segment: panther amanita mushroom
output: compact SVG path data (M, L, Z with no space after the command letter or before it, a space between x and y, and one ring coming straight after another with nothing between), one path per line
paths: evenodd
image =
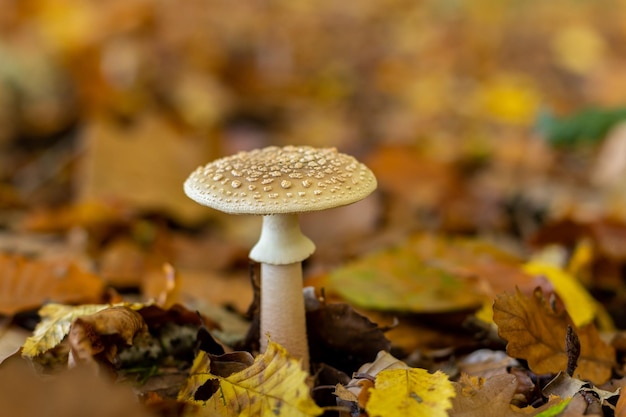
M269 147L242 152L216 160L195 170L184 183L184 189L187 196L199 203L227 213L263 215L261 237L249 254L251 259L261 264L261 346L263 351L267 345L267 334L274 341L284 346L291 355L301 358L304 367L308 368L308 347L302 286L302 262L314 252L316 245L300 231L298 213L323 210L353 203L364 198L376 188L377 182L371 170L351 156L339 152L334 148L317 148L306 146Z

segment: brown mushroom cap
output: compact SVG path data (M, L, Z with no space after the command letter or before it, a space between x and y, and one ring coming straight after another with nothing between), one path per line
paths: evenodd
M184 183L184 189L187 196L199 203L227 213L265 215L316 211L351 204L364 198L376 188L377 182L371 170L351 156L339 152L334 148L315 148L307 146L289 146L281 147L272 146L261 149L241 152L234 155L219 159L195 170Z

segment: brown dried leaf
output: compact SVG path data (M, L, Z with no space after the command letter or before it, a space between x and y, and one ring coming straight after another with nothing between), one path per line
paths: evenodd
M517 291L515 295L507 294L498 296L494 304L494 321L498 326L499 335L507 341L507 353L513 357L527 360L531 370L538 374L557 373L567 368L566 335L568 325L576 329L580 341L581 351L574 377L590 380L596 384L604 383L609 379L615 360L615 350L601 339L593 323L577 329L565 310L555 311L551 306L541 290L537 289L530 298Z
M11 315L21 311L37 308L47 302L70 303L86 303L99 301L103 293L104 283L99 277L79 267L76 263L63 260L32 260L18 255L0 254L0 270L2 274L0 278L0 314Z
M125 306L118 306L105 309L90 315L76 318L70 328L68 339L70 347L70 364L81 362L91 362L93 357L102 353L109 362L113 362L114 358L117 353L118 344L123 345L132 345L134 337L139 333L147 331L147 327L141 315L137 312Z
M350 372L363 363L374 360L379 351L390 351L391 343L385 336L384 332L378 325L359 313L347 303L331 303L322 305L316 309L308 311L306 316L311 358L316 362L322 362L330 365L345 372Z
M473 377L463 374L458 382L453 382L457 394L452 400L452 408L449 412L449 417L510 417L533 416L554 405L561 400L553 399L546 404L539 408L526 407L521 409L510 404L518 388L518 380L514 375L510 374L497 375L487 379Z

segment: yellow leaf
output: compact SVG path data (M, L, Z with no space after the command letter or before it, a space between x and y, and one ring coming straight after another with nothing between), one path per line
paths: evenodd
M489 117L499 122L516 125L525 125L531 123L535 116L542 96L530 80L517 74L502 74L487 82L477 93L476 101L480 109Z
M408 415L418 417L443 417L448 415L447 410L452 407L451 399L456 395L453 385L445 374L439 371L432 374L423 369L410 368L408 369L399 369L385 370L378 373L376 377L375 387L370 390L370 398L366 406L366 411L370 417L380 417Z
M51 349L58 345L68 333L73 320L78 317L95 313L109 307L108 305L84 305L76 307L58 304L48 304L39 310L41 321L36 327L32 336L28 338L24 344L22 351L23 357L34 357Z
M557 63L568 70L583 75L588 73L600 64L604 57L607 47L606 43L600 34L590 27L579 25L563 27L561 30L556 33L552 40L552 47Z
M193 364L190 377L178 396L179 400L202 404L203 410L200 415L240 416L241 417L266 415L296 417L316 416L322 414L323 410L315 404L309 394L309 389L305 382L308 375L302 368L298 360L291 358L282 346L270 341L266 352L256 358L254 363L245 369L225 377L212 374L210 370L210 356L204 352L200 352ZM214 393L205 401L199 401L196 394L201 390L208 390Z

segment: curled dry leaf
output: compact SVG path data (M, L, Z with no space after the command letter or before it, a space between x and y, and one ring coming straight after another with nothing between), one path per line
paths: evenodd
M566 369L568 360L566 345L567 326L571 326L575 329L580 341L580 355L574 376L600 384L608 380L616 360L614 348L604 342L593 324L576 328L566 310L556 311L551 306L540 289L536 289L530 298L517 291L516 295L507 294L498 296L494 304L494 321L497 325L499 335L507 341L507 353L513 357L527 360L531 370L538 374L557 373Z
M543 389L542 392L546 397L553 396L558 396L562 398L568 398L573 396L578 393L590 393L604 404L610 398L618 396L620 393L620 389L618 388L613 392L607 391L593 386L588 382L573 378L566 373L560 372L557 376L550 381Z
M339 398L338 403L355 408L365 408L369 398L369 388L373 387L376 377L380 372L388 370L408 370L410 367L386 351L380 351L373 362L363 364L354 375L352 379L343 387L335 390L335 395Z
M75 263L62 260L33 260L17 255L0 254L0 297L0 314L12 315L18 312L36 308L47 302L70 303L83 303L96 302L101 298L104 287L103 281L97 276L81 268Z
M76 318L71 325L68 337L70 348L69 364L81 362L91 362L96 355L102 354L108 361L112 363L118 350L118 344L132 345L133 339L138 333L147 331L147 327L141 315L135 311L125 306L118 306L101 310L91 315Z

